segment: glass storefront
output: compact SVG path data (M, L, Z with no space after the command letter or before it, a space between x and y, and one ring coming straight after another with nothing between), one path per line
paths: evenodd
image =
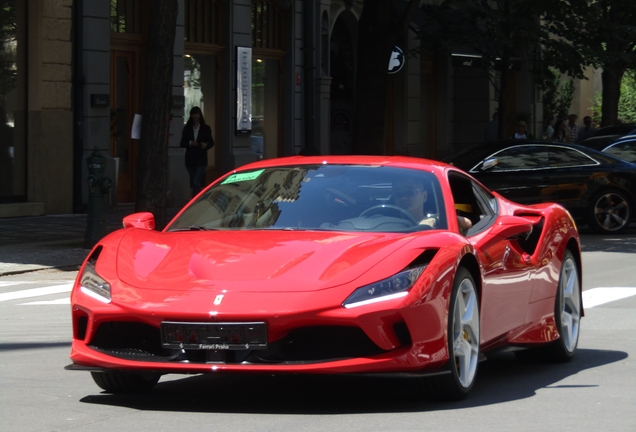
M205 121L212 129L213 137L217 136L216 120L217 90L217 56L208 54L193 54L184 55L184 123L188 121L191 108L195 107L199 107L203 114ZM208 155L210 166L215 164L214 152L210 151Z
M26 143L26 38L26 2L19 0L0 0L0 203L26 201L26 164L27 160Z
M276 60L270 60L257 58L252 61L252 151L258 154L259 158L274 158L279 156L279 100L280 62Z
M219 138L220 134L217 122L219 115L219 59L224 49L222 44L223 14L221 0L184 0L184 112L183 119L184 123L188 122L190 110L194 107L200 107L206 123L211 127L213 136L216 142L215 149L208 152L208 166L206 170L205 184L216 178L220 173L217 164L221 159Z

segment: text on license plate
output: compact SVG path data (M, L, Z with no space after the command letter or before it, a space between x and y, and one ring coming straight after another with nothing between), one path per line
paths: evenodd
M162 346L169 348L223 350L267 349L267 327L265 322L232 323L197 323L175 322L162 322L161 327Z

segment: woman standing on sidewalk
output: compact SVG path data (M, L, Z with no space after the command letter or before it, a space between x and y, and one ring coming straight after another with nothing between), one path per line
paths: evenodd
M201 109L195 106L190 111L190 117L183 130L180 146L186 148L185 157L185 164L189 174L193 198L201 191L204 172L208 164L207 151L214 146L214 142L211 129L205 122Z

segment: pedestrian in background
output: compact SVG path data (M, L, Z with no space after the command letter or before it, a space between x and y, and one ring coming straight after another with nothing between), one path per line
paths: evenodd
M523 121L519 121L517 126L517 130L515 134L514 135L514 139L522 139L524 140L529 139L529 135L528 135L526 123Z
M569 129L569 133L567 142L572 143L576 142L579 134L580 128L576 123L577 118L579 117L575 114L569 114L568 117L568 121L567 128Z
M581 128L578 134L576 142L578 142L592 135L597 129L593 126L591 117L589 116L585 116L583 120L584 126L585 127Z
M180 146L186 149L185 156L185 164L189 174L193 198L201 191L202 187L203 178L208 162L207 152L214 146L214 142L210 126L206 124L203 114L200 108L196 106L190 110L189 119L183 129Z
M569 131L567 127L566 121L563 119L559 119L555 125L555 132L553 136L553 141L560 142L567 142L569 137Z
M544 139L549 141L553 141L555 132L555 124L556 120L554 116L549 116L546 120L547 125L544 134Z

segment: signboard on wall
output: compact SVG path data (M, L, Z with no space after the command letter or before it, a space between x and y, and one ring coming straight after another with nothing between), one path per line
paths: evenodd
M236 59L237 63L237 115L236 134L250 134L252 127L252 105L251 100L252 78L252 47L237 47L237 55Z
M460 54L454 53L451 56L451 63L453 67L483 67L483 61L481 55L464 54Z
M388 74L394 74L399 72L403 67L405 63L406 58L405 58L403 50L399 47L395 46L391 54L388 69Z

